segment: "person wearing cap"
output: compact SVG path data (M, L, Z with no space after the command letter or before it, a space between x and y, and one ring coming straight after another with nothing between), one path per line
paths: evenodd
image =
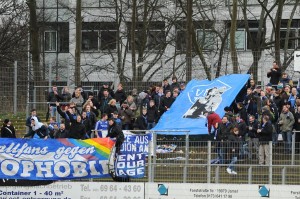
M280 132L282 135L283 139L285 143L285 153L291 153L292 141L293 126L295 122L295 120L293 114L289 111L289 107L287 105L283 105L282 112L279 117L278 121Z
M10 120L9 119L5 119L3 125L1 129L1 138L16 138L15 129L12 124Z
M271 79L270 80L269 82L273 85L271 86L277 86L277 85L282 74L281 68L278 65L277 61L275 61L274 60L273 65L269 72L267 72L267 77Z
M116 126L116 123L114 119L113 118L109 118L108 120L108 124L109 124L107 137L112 138L116 138L116 145L115 143L116 150L116 154L117 156L120 152L123 141L124 143L125 137L121 129L117 124Z

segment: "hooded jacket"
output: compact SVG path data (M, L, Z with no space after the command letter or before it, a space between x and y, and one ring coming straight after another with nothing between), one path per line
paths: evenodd
M44 137L48 136L48 130L46 126L41 122L39 122L37 117L34 116L30 119L35 121L35 123L32 127L32 129L34 133L35 134L31 136L34 136L36 138L46 138Z

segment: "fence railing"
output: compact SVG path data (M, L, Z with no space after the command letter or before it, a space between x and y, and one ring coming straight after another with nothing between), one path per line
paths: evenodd
M291 146L285 141L279 141L276 145L271 142L259 143L258 148L249 146L250 140L235 142L228 142L224 143L213 141L190 141L188 134L178 138L165 140L163 135L157 135L158 132L152 131L153 135L153 146L156 150L149 149L148 165L148 172L147 176L144 180L150 182L165 182L188 183L227 183L250 184L260 184L264 183L271 184L300 184L299 178L300 176L300 143L295 142L295 135L298 131L294 132ZM259 151L262 144L264 144L269 155L265 157L263 165L261 161L261 151ZM228 168L232 168L235 173L230 173ZM220 159L220 152L222 152L223 159Z

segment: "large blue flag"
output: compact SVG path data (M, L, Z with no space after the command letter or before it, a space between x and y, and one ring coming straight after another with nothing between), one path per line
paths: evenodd
M240 90L244 87L250 76L247 74L233 74L220 77L212 81L206 80L193 80L188 83L185 90L181 93L168 111L164 113L156 126L151 130L157 130L159 134L181 135L187 133L184 131L189 131L189 135L207 134L206 119L203 114L207 111L214 111L222 117L224 114L224 108L231 105Z

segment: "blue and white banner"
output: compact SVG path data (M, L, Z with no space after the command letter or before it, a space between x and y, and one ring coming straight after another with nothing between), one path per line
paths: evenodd
M212 81L206 80L193 80L188 83L184 91L178 96L176 100L168 111L164 113L156 126L151 130L164 130L164 132L158 132L158 134L185 135L187 129L190 135L207 134L206 119L203 114L207 111L214 111L222 117L224 114L224 108L231 105L240 90L244 87L250 76L247 74L233 74L220 77ZM176 130L178 132L172 132L172 130ZM169 132L165 132L166 130L170 130Z
M115 142L108 138L96 138L84 140L66 139L49 139L45 140L41 139L18 139L0 138L0 179L14 179L37 180L59 180L81 178L95 178L108 177L108 159Z
M143 178L145 174L145 158L148 154L149 149L149 145L152 138L152 134L135 135L133 134L125 134L125 140L122 146L121 150L121 154L118 155L117 160L115 164L116 175L120 177L141 178Z

